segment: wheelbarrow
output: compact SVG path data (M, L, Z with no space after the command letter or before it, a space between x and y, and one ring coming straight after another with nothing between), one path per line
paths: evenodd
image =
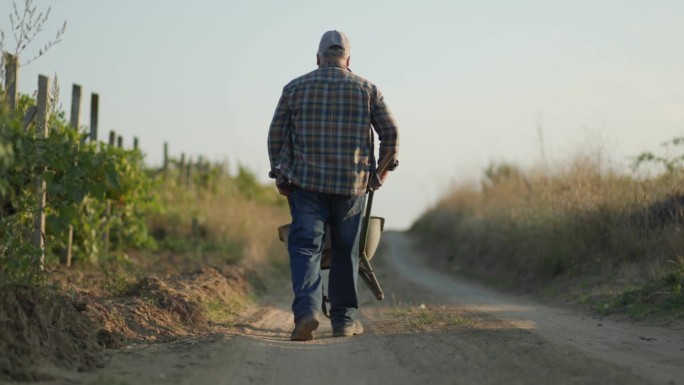
M359 243L359 267L358 274L367 285L377 300L382 300L384 295L370 262L374 255L379 245L381 233L384 229L384 225L385 219L377 216L371 216L371 210L373 199L374 191L368 191L368 198L364 216L362 219ZM326 227L325 241L321 259L321 270L325 270L330 268L330 261L332 253L329 227ZM287 245L290 224L278 227L279 239ZM324 291L322 302L323 313L329 317L326 304L328 299Z

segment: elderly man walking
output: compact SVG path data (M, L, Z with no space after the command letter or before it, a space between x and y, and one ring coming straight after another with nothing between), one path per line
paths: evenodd
M376 190L389 172L398 166L398 130L394 119L377 87L349 70L351 46L346 35L338 31L328 31L322 36L317 55L318 69L293 80L284 87L268 133L268 147L272 176L281 194L288 196L292 220L289 232L288 245L294 300L292 306L295 324L290 339L294 341L313 340L313 333L318 327L321 310L322 284L320 265L327 225L331 233L332 252L329 279L330 318L334 337L357 335L363 333L363 326L354 316L358 306L357 286L360 226L370 178L377 182L370 185ZM372 179L376 166L373 129L380 141L378 163L389 160L387 170Z

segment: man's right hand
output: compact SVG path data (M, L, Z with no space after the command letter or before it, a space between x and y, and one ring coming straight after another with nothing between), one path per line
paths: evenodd
M281 174L279 169L272 169L269 173L269 178L275 179L275 183L278 190L281 195L285 196L289 196L291 192L292 186L289 180Z
M276 180L276 186L280 194L284 196L289 196L291 192L292 186L290 182L288 180L281 176L279 176Z

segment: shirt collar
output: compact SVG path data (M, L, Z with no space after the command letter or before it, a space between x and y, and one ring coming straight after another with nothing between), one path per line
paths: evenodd
M328 63L324 63L319 66L321 68L332 68L330 67L345 69L351 71L346 65L334 62L326 62Z

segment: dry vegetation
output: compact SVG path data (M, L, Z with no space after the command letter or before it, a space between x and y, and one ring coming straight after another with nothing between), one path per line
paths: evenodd
M666 172L657 176L641 177L604 170L593 157L579 157L566 167L532 169L525 171L507 164L492 165L488 168L481 186L457 186L415 224L412 231L427 248L439 247L438 258L452 269L510 289L535 292L546 298L586 304L603 313L625 313L636 317L663 320L682 319L684 298L681 287L684 282L684 193L681 186L684 181L684 173L680 167L668 167ZM667 163L652 156L641 156L640 162L660 161L666 165L677 165L669 158Z
M173 176L156 188L160 209L149 216L149 228L158 245L158 249L192 263L205 265L238 264L255 272L265 279L283 272L287 262L285 251L277 236L277 227L290 221L286 199L278 195L273 185L264 186L257 182L253 174L241 167L237 175L231 176L224 172L213 173L209 180L194 179L195 188L188 189Z

